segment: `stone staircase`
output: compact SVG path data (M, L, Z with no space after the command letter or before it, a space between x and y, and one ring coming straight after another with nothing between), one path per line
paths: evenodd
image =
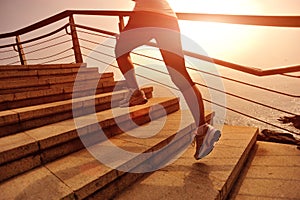
M192 138L191 132L194 128L193 120L189 111L180 110L179 98L175 97L152 97L153 87L142 88L149 100L147 104L130 108L118 108L118 102L126 96L127 90L123 88L124 82L114 80L113 73L99 74L97 68L88 68L83 64L65 64L56 65L0 66L0 183L1 199L109 199L113 198L126 199L176 199L176 194L186 194L185 189L196 190L201 189L202 199L225 199L238 176L256 139L257 129L244 127L236 127L224 126L223 131L223 136L210 156L200 161L195 161L192 156L194 150L190 145ZM143 187L144 183L157 185L152 188L162 190L165 192L149 192L147 187ZM128 156L109 148L111 144L116 147L132 153ZM172 181L177 187L163 187L165 179ZM184 182L188 173L191 178L183 188L175 182ZM214 113L206 112L206 121L210 122ZM212 177L213 181L206 184L205 179ZM182 199L190 199L195 196L187 196ZM100 162L104 158L108 163ZM75 80L77 85L74 91L74 84ZM179 171L179 176L173 174ZM211 198L204 198L209 194Z

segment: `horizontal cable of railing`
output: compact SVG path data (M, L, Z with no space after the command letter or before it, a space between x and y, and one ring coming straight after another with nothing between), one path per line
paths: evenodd
M242 100L258 105L271 109L281 112L286 113L284 114L296 115L296 114L291 112L276 108L250 99L245 98L235 94L229 92L225 92L220 90L216 88L210 87L203 84L197 83L196 83L197 85L208 88L215 91L220 92L225 94ZM150 67L145 66L138 63L134 63L135 65L158 72L158 73L168 75L168 73L160 70L154 69ZM94 52L97 53L114 58L116 58L113 56L96 50L90 49L92 48L83 47L83 48ZM159 61L163 61L163 60L147 56L146 56L142 54L134 53L137 55L139 55L145 57L152 58ZM102 63L112 66L111 64L103 61L101 61ZM283 94L277 91L271 91L277 93L278 95L278 93L283 95ZM213 76L217 76L215 74L207 73ZM261 87L261 89L267 89L262 87ZM189 69L193 69L195 68L191 68ZM117 66L113 66L116 67L117 69ZM85 56L87 56L86 54Z
M221 91L215 88L209 87L205 85L198 83L197 84L197 85L211 89L225 94L242 100L248 102L274 110L280 112L291 115L295 115L295 113L276 108L269 105L265 104L249 99L233 94L233 93ZM220 106L240 115L244 116L257 121L277 128L283 130L297 134L299 134L295 132L279 126L258 118L231 108L224 106L216 104L218 103L210 102L214 104ZM85 54L84 56L91 59L95 60L109 66L111 66L115 68L119 68L116 66L111 64L93 57ZM167 75L168 73L155 69L142 65L138 63L133 63L136 65L142 67L158 72L158 73ZM158 81L142 75L141 74L137 74L138 77L149 79L147 80L153 81L159 84L164 85L167 87L171 87L169 85L162 83ZM91 51L107 56L114 58L116 58L115 57L106 53L86 47L82 47L84 48L90 51ZM133 52L134 54L145 57L153 59L160 61L164 61L161 59L159 59L151 56ZM282 95L290 96L295 97L300 97L298 96L292 95L279 92L274 90L269 90L272 92L278 93ZM95 44L99 44L97 42L93 42L93 41L80 38L81 40ZM259 86L255 86L261 89L262 89L266 90L267 89ZM113 46L109 46L107 47L114 48ZM248 86L252 86L254 85L248 84ZM209 102L209 100L205 99L205 101ZM89 35L91 33L85 32ZM198 69L188 68L191 69L196 70ZM173 87L172 87L172 89L178 89ZM228 78L226 77L220 77L223 78ZM235 82L236 80L231 79ZM213 75L215 74L210 74ZM243 83L245 82L240 82Z
M207 21L212 21L226 23L244 24L251 25L268 26L293 27L299 27L300 16L257 16L235 15L206 14L182 13L177 13L179 19L182 20ZM75 15L89 15L112 16L116 16L120 17L129 16L133 13L129 11L96 11L72 10L68 10L63 12L27 27L11 33L4 34L0 34L0 38L4 38L19 35L24 34L37 29L48 25L70 16ZM208 58L202 55L195 54L191 52L184 52L188 55L200 59L212 62L227 67L255 75L260 76L264 76L278 74L283 74L295 72L300 71L300 65L280 68L274 69L263 70L251 67L244 66L216 59ZM110 35L115 35L116 33L111 32L88 27L80 25L76 25L76 26L98 32L103 33ZM22 44L26 42L22 42Z
M96 50L89 48L90 47L81 46L82 48L96 53L106 56L113 58L115 58L115 57L109 54Z
M82 25L77 24L73 24L78 28L80 28L85 29L90 31L94 31L100 33L112 36L115 36L119 34L112 32L103 30L96 28L94 28Z
M296 75L286 74L281 74L284 76L294 78L300 78L300 75Z
M289 97L300 98L300 96L298 95L294 95L278 91L252 84L241 81L240 81L223 76L218 75L203 71L203 70L196 69L194 68L188 67L188 69L211 75L214 76L231 81L245 85L259 89L274 93L281 95L287 96ZM145 57L156 60L160 61L164 61L162 59L156 58L151 56L138 53L133 52L133 54ZM115 57L105 53L99 51L95 51L94 49L94 51L103 55L109 56L115 58ZM91 43L101 45L96 42L80 38L80 40L87 41ZM286 111L282 111L288 114L294 114ZM104 45L107 47L114 48L113 46ZM91 51L92 51L92 49L85 47L84 48ZM250 101L252 100L247 100Z
M196 71L201 72L215 76L231 81L242 84L259 89L274 93L282 95L296 98L300 98L300 96L299 95L295 95L282 92L266 88L252 84L241 81L236 80L226 77L218 75L203 71L193 68L187 67L190 69ZM203 56L202 56L199 58L198 55L200 54L196 54L186 51L184 51L185 55L187 55L198 59L203 58ZM133 52L133 54L139 55L141 56L148 57L148 58L160 61L164 61L162 59L156 58L152 56L136 53ZM89 42L95 44L102 45L102 44L81 38L78 39ZM211 62L215 59L205 56L204 58L205 61L209 61ZM148 44L156 48L156 44L152 43L150 43ZM98 32L99 30L95 28L93 28L89 30L92 30ZM114 48L113 46L104 45L107 47ZM91 34L87 32L85 32L88 34ZM227 63L231 64L232 63L226 62ZM104 55L103 52L102 54ZM234 65L233 62L232 64ZM299 70L300 72L300 67ZM82 26L81 28L83 28ZM89 50L91 50L90 48ZM98 53L100 53L99 51ZM111 56L110 54L109 56ZM215 64L217 64L216 62ZM219 64L221 64L220 62Z
M28 59L29 62L30 60L33 61L44 60L58 56L71 50L72 50L72 48L69 48L65 49L54 54L49 55L47 56L36 58Z
M44 50L54 47L59 46L63 44L69 43L73 40L70 39L60 42L50 45L46 46L47 47L43 47L30 51L26 52L27 55L30 54L38 52L42 50ZM72 49L71 47L70 49Z
M18 58L20 56L16 55L18 56L10 56L2 58L0 58L0 61L9 60L14 58ZM19 62L19 61L18 60L18 62Z
M28 56L34 54L39 55L43 54L43 52L48 51L52 48L52 49L60 46L64 48L63 46L67 44L67 43L72 44L72 40L71 38L65 39L63 39L63 37L68 36L67 31L68 24L65 25L51 32L35 38L33 38L29 40L21 42L21 44L29 44L23 46L23 49L26 49L26 56ZM73 49L71 47L63 50L55 50L53 51L57 53L50 54L46 52L47 56L41 57L27 58L26 60L27 62L32 61L38 61L40 65L41 64L45 63L49 63L52 61L56 61L63 60L63 58L69 58L70 56L71 55L66 56L62 56L62 53L63 54ZM52 36L65 29L66 33L53 37ZM19 63L15 61L13 62L8 63L8 65L13 65ZM16 55L18 56L13 56L5 58L6 59L11 58L17 58L20 56ZM43 41L39 40L42 40L46 38L50 38ZM17 44L11 44L10 46L15 45ZM17 51L14 46L14 49L17 53ZM39 42L34 43L35 41L39 41ZM0 59L2 62L4 59ZM59 40L61 41L56 41ZM44 61L47 60L49 61Z
M243 72L257 76L266 76L278 74L283 74L288 73L299 72L300 70L300 65L283 67L279 68L263 70L253 67L251 67L240 65L233 63L213 58L188 51L184 51L185 55L205 61L213 63L229 68ZM86 27L87 26L75 25L78 27L92 31L105 34L104 31L96 28ZM147 45L154 47L157 47L156 43L150 42ZM107 34L112 36L117 35L117 33L109 32Z
M212 87L196 82L195 82L197 85L222 93L226 95L234 97L248 102L253 103L257 105L258 105L271 109L281 112L286 113L284 114L297 115L294 113L290 112L280 109L270 106L266 104L261 103L250 99L245 98L235 94L228 92L226 92L222 90ZM161 74L170 75L166 72L165 72L145 66L138 63L134 63L135 65L158 72Z
M65 36L68 36L67 33L66 33L59 35L50 39L48 39L44 41L35 43L35 44L28 45L24 46L24 48L28 48L37 46L50 42L54 40L59 39Z
M220 107L228 110L235 113L243 116L257 121L271 126L279 129L282 130L290 132L291 133L298 134L300 134L296 132L279 126L269 122L265 120L260 119L256 117L240 111L231 108L209 100L204 98L203 99L203 100L210 103ZM137 73L136 75L139 77L140 77L166 87L179 91L178 88L170 86L170 85L162 83L163 82L158 81L155 79L150 78L147 76L142 75ZM84 54L84 56L88 58L96 61L107 65L116 68L118 68L118 66L114 65L111 64L89 55ZM166 74L165 72L164 74Z
M16 50L10 49L6 50L4 50L0 51L0 55L2 53L14 52Z
M207 56L184 50L184 52L183 50L184 55L199 59L208 62L223 66L232 69L250 74L257 76L266 76L279 74L288 73L299 72L300 70L300 65L283 67L279 68L271 69L264 70L253 67L251 67L240 65L233 63L221 60ZM157 47L156 43L150 42L146 44L153 47Z
M45 38L53 35L65 29L70 25L68 24L65 25L61 27L56 30L44 35L28 40L20 42L19 44L25 44L29 43ZM14 43L11 44L5 45L0 46L0 49L3 48L15 46L17 45Z
M300 16L253 16L206 14L177 13L179 20L208 21L226 23L242 24L247 25L272 26L281 27L300 27ZM121 18L125 16L130 16L132 12L106 11L65 11L54 16L27 27L11 33L0 34L0 39L5 38L19 36L34 31L38 29L57 22L62 19L75 15L88 15L111 16ZM277 74L293 77L298 77L293 75L288 74L286 73L300 72L300 65L274 69L262 70L257 68L244 66L216 59L186 51L184 51L185 55L209 62L240 71L258 76L265 76ZM90 31L108 35L108 37L117 36L117 33L81 25L67 24L66 25L48 34L29 40L18 43L20 44L24 44L39 40L54 34L64 29L68 32L67 27L73 25L80 29L84 29ZM276 126L265 121L233 109L225 107L223 107L229 110L276 127ZM59 61L74 56L74 54L70 55L64 56L43 62L48 63ZM98 59L82 53L83 56L89 57L105 64L112 65ZM0 48L4 48L14 46L15 48L16 44L2 45ZM81 38L82 41L89 42L93 41ZM49 56L38 59L50 59ZM86 49L90 47L83 46L81 47ZM154 44L148 44L151 46L157 46ZM144 78L148 78L141 75L137 75ZM227 95L233 95L235 94L227 93ZM293 95L289 95L293 97L300 97ZM277 128L287 130L278 126ZM260 102L252 102L256 104ZM252 86L250 83L248 86Z
M99 34L99 31L89 32L87 31L77 30L78 33L82 33L89 34L89 35L103 37L104 38L115 39L115 36L106 35L102 34ZM98 33L93 33L96 32Z
M188 69L199 72L213 76L227 80L244 85L255 88L266 91L281 95L296 98L300 98L300 95L295 95L282 92L263 87L249 83L242 81L237 80L223 76L212 73L202 70L196 69L192 67L188 67L187 65L187 69ZM141 56L155 60L159 61L163 61L162 59L156 58L152 56L147 55L139 53L133 52L133 54Z
M73 53L71 54L66 55L68 56L64 56L50 60L40 63L43 65L44 64L48 64L56 62L67 59L67 58L71 58L75 55ZM72 63L71 61L70 63Z

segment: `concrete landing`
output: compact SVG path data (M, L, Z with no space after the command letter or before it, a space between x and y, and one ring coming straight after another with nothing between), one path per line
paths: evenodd
M246 166L243 170L229 198L229 199L250 200L254 199L267 200L275 199L282 200L293 200L300 199L300 151L293 145L278 144L274 143L258 142L250 156Z
M226 199L230 190L233 186L235 181L238 177L243 165L246 161L249 154L256 141L257 128L224 126L222 132L222 136L220 140L216 145L214 150L210 155L203 159L198 161L194 160L193 156L194 152L194 147L191 146L179 159L172 164L147 176L142 180L136 183L118 196L116 199L121 200L133 200L137 199L150 200L171 200L178 199L182 200L187 199L203 199L207 200L216 199Z

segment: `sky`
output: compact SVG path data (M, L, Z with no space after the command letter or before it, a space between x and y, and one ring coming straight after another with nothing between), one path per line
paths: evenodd
M300 28L256 27L258 26L239 25L205 22L195 22L179 21L182 34L191 39L203 48L209 56L223 60L239 64L263 69L300 64ZM4 33L15 31L61 12L69 9L88 10L132 10L134 3L130 0L26 0L0 0L0 33ZM168 0L175 12L208 13L258 15L293 15L300 16L300 0ZM299 94L299 80L297 79L288 82L277 77L266 77L262 80L257 77L250 77L249 80L241 74L237 74L238 78L255 84L255 80L258 84L264 85L269 88L276 88L284 92L295 94ZM257 97L268 102L282 103L279 107L283 109L289 108L293 112L299 112L299 101L292 99L288 101L267 96L268 94L252 94L249 88L236 88L236 86L226 86L229 91L238 90L243 93L242 96L246 96ZM116 27L115 23L103 21L97 21L93 18L86 17L83 19L75 19L78 23L92 23L94 27L109 28ZM234 79L232 71L225 69L225 73ZM255 116L261 116L268 112L260 113L255 113ZM246 108L245 104L235 104ZM269 116L271 119L275 116Z
M192 24L182 20L180 23L182 33L199 43L212 57L216 57L246 65L251 65L265 67L277 67L281 66L299 64L300 62L298 54L300 50L300 28L278 28L245 26L214 23L193 22ZM53 1L45 0L0 0L0 33L4 33L14 31L27 26L68 9L72 9L113 10L131 10L135 4L130 0L57 0ZM176 12L213 13L260 15L296 15L300 16L300 0L202 0L169 0L169 2ZM257 59L253 59L254 55Z
M21 28L65 10L70 9L92 9L115 10L131 10L134 4L131 0L56 0L52 1L46 0L0 0L0 21L1 19L0 33L13 31ZM300 15L300 0L218 0L169 0L169 2L176 12L200 12L219 13L242 14L282 15Z

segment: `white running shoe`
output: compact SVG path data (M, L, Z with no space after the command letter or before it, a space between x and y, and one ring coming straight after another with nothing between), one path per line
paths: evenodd
M219 139L221 136L221 132L212 126L208 124L206 124L202 127L202 126L198 128L206 128L207 129L206 134L202 134L200 135L196 134L195 138L196 142L196 152L194 156L196 160L202 159L203 158L209 154L213 149L215 144Z

